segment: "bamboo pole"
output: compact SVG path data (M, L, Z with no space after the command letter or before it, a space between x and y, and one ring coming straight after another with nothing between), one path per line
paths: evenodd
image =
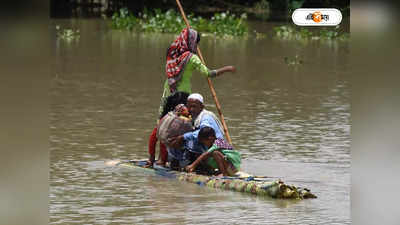
M207 78L208 84L212 95L215 102L216 107L218 112L223 126L224 132L226 136L228 142L232 145L232 141L230 136L228 130L221 108L220 104L217 98L216 93L210 78L208 76ZM185 14L185 13L179 0L176 0L176 2L183 18L188 29L190 26ZM203 64L205 64L205 62L203 58L199 47L197 45L197 51L200 58Z

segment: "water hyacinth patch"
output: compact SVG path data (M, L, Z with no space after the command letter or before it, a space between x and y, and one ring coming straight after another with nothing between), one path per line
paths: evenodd
M300 41L309 40L333 40L348 41L349 39L349 35L348 33L340 32L339 29L341 27L337 26L332 29L322 28L315 32L311 32L311 31L305 28L301 28L299 29L292 26L288 26L284 25L282 26L278 26L274 28L274 35L277 39L284 40L296 40Z
M126 8L121 8L123 9L120 9L119 13L114 13L114 15L112 17L112 27L116 29L127 29L129 30L134 28L138 23L138 22L137 18L130 13L129 12Z
M179 13L171 9L163 13L159 8L152 11L145 9L143 13L140 13L138 17L133 16L125 7L112 16L112 27L115 29L124 29L141 31L146 32L169 33L179 33L185 26L183 19ZM187 15L191 27L204 34L212 34L221 37L229 37L244 36L248 34L247 15L245 14L238 16L227 11L222 13L217 13L209 19L206 19L200 16L195 16L192 14Z
M163 14L160 9L156 9L152 12L146 9L145 9L143 14L140 14L138 27L137 28L141 31L147 32L170 33L175 33L179 32L183 29L185 25L183 20L174 10L169 10Z

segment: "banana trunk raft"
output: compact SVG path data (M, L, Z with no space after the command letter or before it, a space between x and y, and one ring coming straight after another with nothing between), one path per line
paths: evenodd
M263 177L258 177L238 172L239 176L231 177L222 177L208 176L191 173L181 172L158 166L154 166L154 168L144 168L146 161L137 161L131 160L117 163L117 166L122 167L139 170L149 174L154 174L175 179L208 187L252 194L260 196L267 196L280 199L300 199L317 198L317 196L311 193L310 189L297 187L289 185L280 180L274 180Z

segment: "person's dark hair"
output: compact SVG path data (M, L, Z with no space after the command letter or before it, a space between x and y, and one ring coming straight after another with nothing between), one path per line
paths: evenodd
M173 111L178 104L184 104L186 105L189 94L185 92L178 91L173 94L166 99L166 104L164 105L162 115L161 113L160 119L165 116L168 112Z
M213 128L209 127L206 126L206 127L201 128L198 134L198 140L202 140L207 139L210 137L216 137L216 136L215 132Z

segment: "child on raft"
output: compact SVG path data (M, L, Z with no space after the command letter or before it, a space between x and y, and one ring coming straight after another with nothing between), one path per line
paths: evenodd
M198 141L205 146L208 150L200 155L193 163L185 167L187 172L193 172L199 164L206 162L213 170L218 169L220 173L224 176L233 176L239 171L241 162L241 157L239 152L234 150L232 146L223 139L217 138L216 137L214 129L210 127L203 127L199 132L198 137Z

